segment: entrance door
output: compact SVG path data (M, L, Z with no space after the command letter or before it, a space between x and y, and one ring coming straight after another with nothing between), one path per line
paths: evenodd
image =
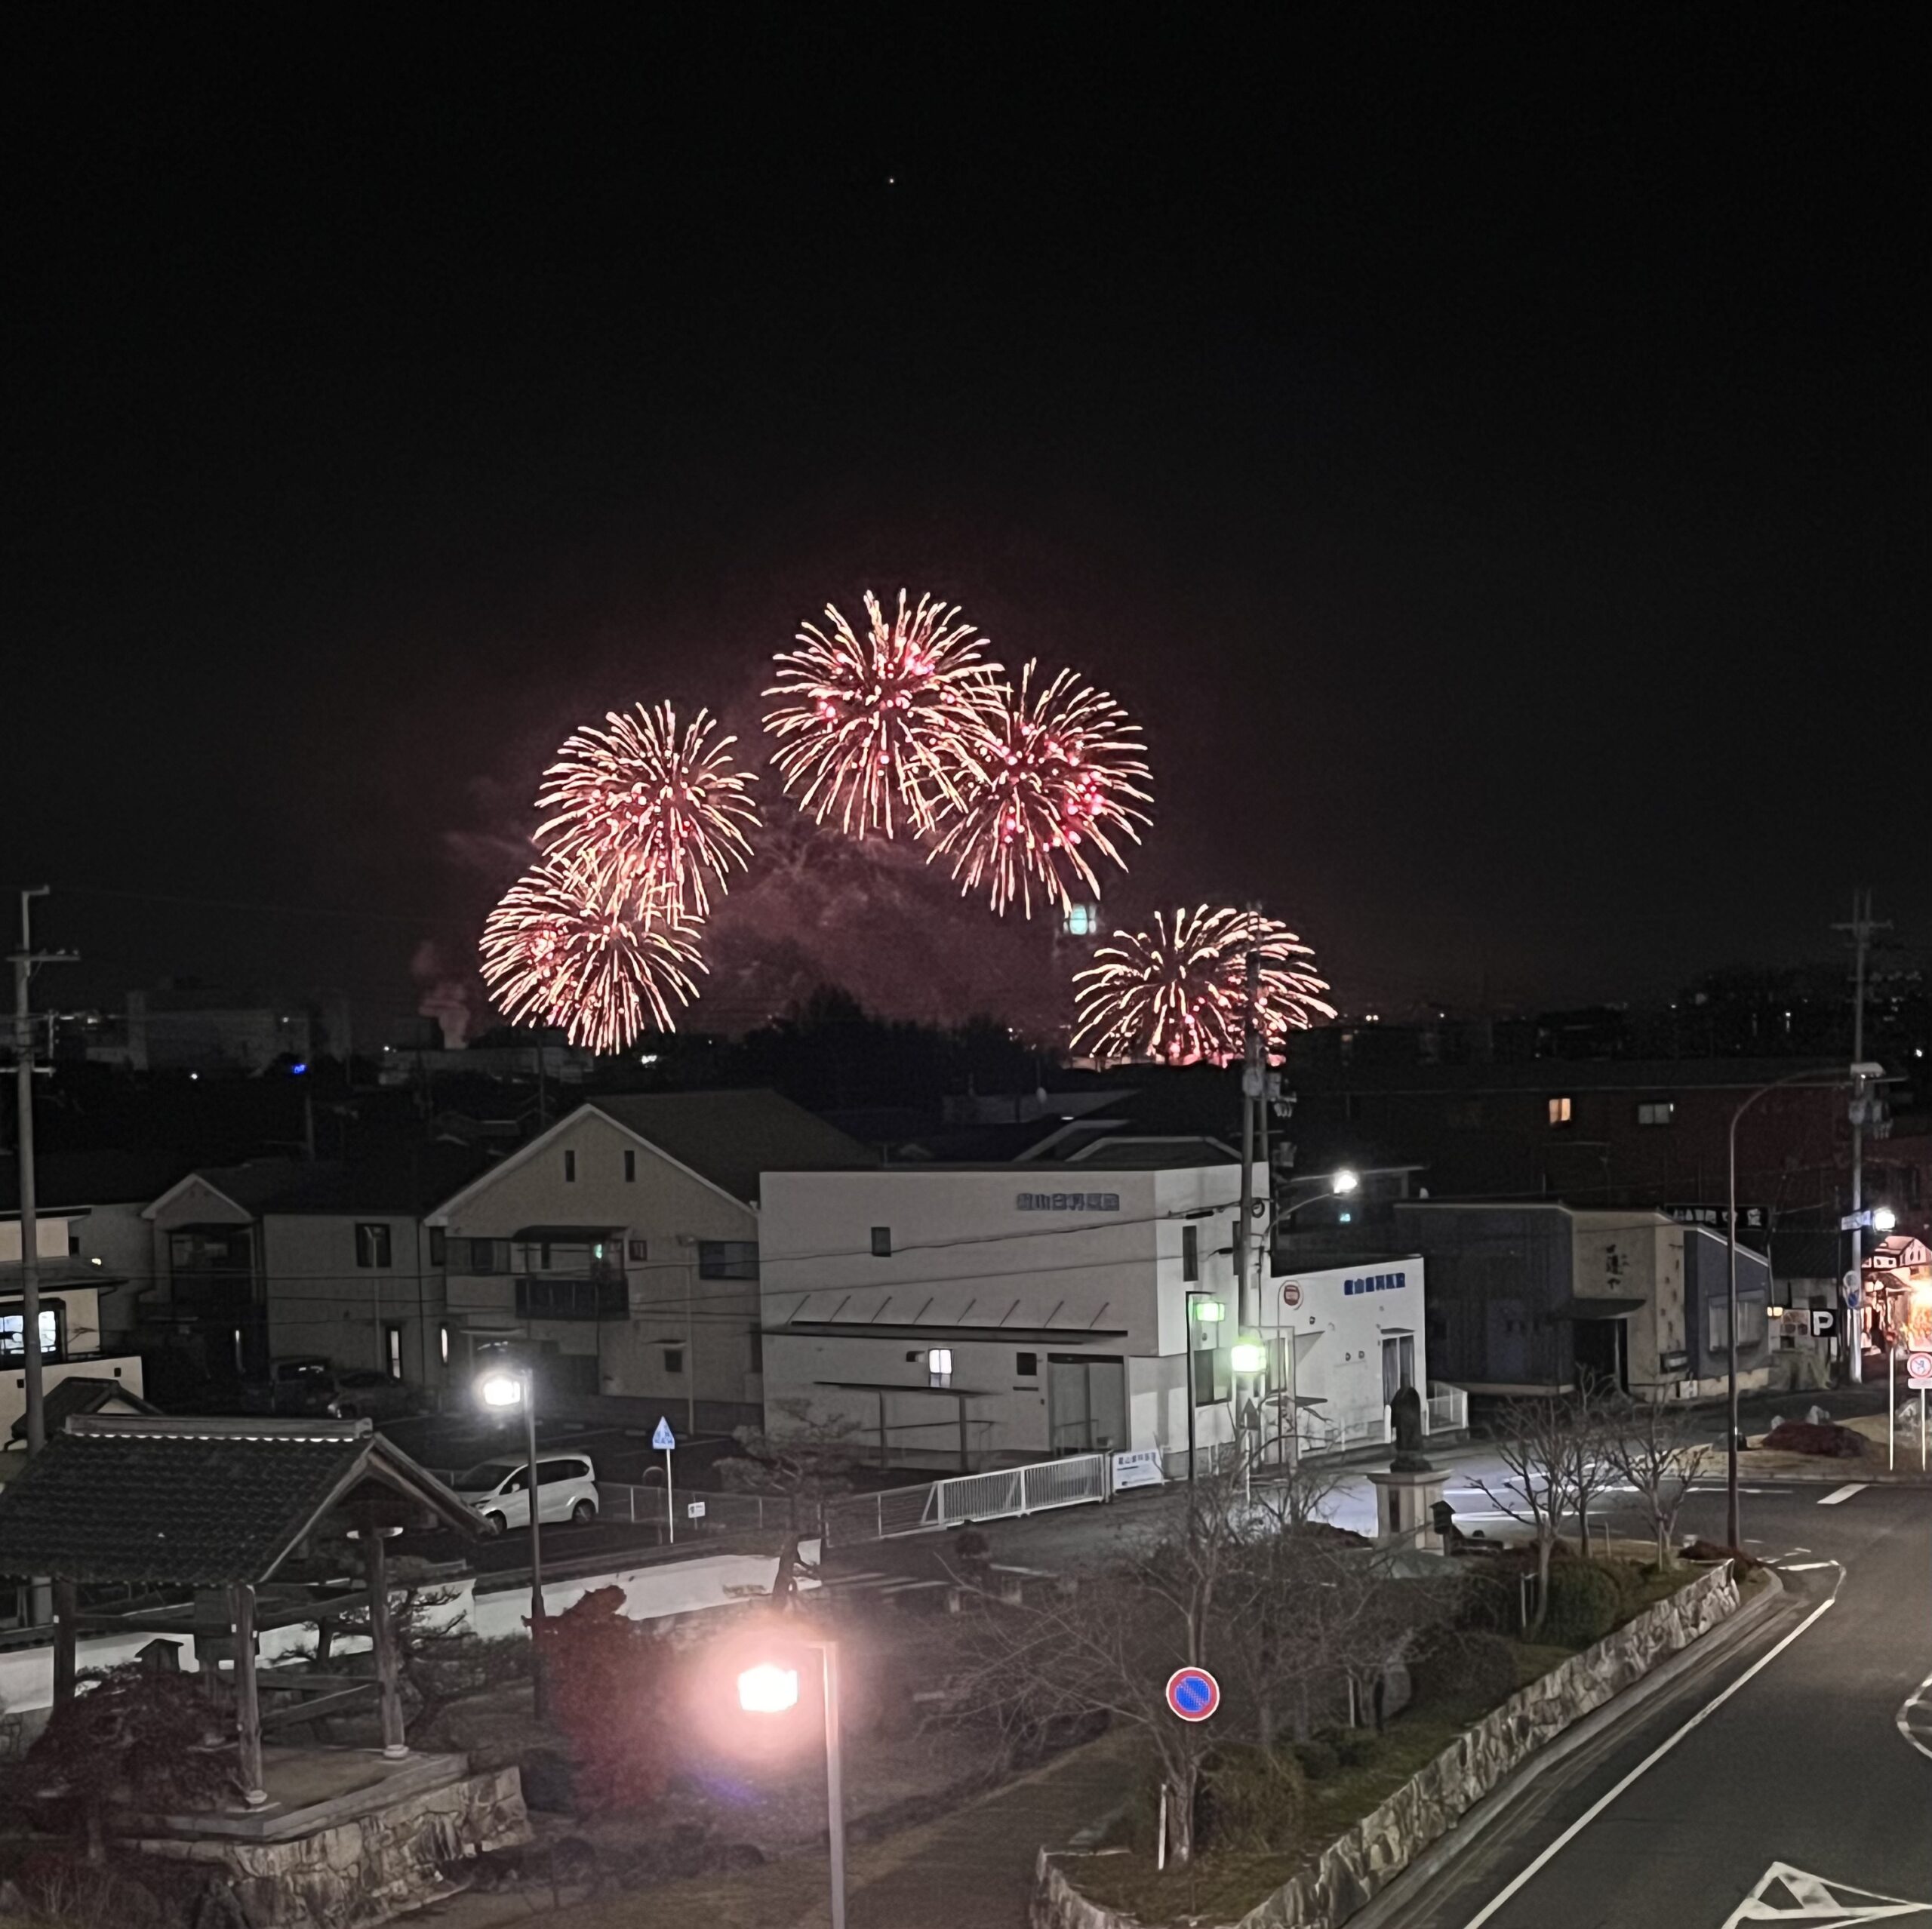
M1384 1406L1392 1403L1398 1391L1414 1386L1414 1338L1412 1334L1386 1335L1382 1341L1383 1394Z
M1574 1355L1579 1386L1594 1386L1611 1389L1623 1389L1625 1368L1623 1341L1624 1322L1620 1318L1576 1318L1572 1324Z
M1048 1355L1048 1387L1051 1440L1054 1451L1061 1454L1124 1451L1128 1444L1124 1361L1121 1358Z

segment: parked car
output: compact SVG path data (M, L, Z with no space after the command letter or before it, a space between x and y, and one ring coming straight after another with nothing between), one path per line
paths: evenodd
M516 1460L494 1459L478 1464L457 1477L456 1491L478 1515L492 1533L529 1525L528 1463ZM560 1453L537 1457L539 1523L568 1522L586 1524L596 1518L598 1503L594 1464L581 1454Z
M404 1383L372 1369L337 1369L330 1360L320 1356L305 1356L274 1361L267 1379L245 1383L242 1392L244 1411L291 1417L387 1419L401 1417L418 1409L417 1395Z

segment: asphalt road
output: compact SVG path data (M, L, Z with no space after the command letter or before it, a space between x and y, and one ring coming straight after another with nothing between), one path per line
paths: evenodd
M1900 1728L1901 1711L1932 1671L1932 1491L1866 1488L1828 1504L1831 1488L1764 1488L1745 1497L1746 1540L1778 1566L1789 1596L1767 1626L1633 1719L1538 1778L1530 1792L1411 1906L1388 1917L1388 1929L1739 1929L1752 1922L1829 1926L1879 1919L1932 1923L1932 1722L1922 1707L1906 1718L1929 1732L1918 1748ZM1722 1496L1696 1495L1687 1506L1687 1529L1721 1534Z

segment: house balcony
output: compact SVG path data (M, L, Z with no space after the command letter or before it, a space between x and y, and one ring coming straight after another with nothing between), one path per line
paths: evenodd
M583 1275L542 1275L520 1276L515 1280L515 1311L518 1318L587 1321L625 1318L629 1312L628 1289L621 1272Z

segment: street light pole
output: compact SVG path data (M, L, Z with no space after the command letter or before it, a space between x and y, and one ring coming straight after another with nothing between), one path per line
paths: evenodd
M1741 1549L1738 1451L1740 1421L1738 1352L1737 1137L1739 1124L1746 1112L1769 1093L1783 1088L1804 1084L1835 1088L1847 1084L1857 1086L1867 1078L1882 1075L1882 1067L1854 1061L1845 1075L1799 1072L1772 1081L1752 1092L1732 1111L1727 1134L1727 1543L1734 1549ZM1855 1231L1854 1250L1859 1249Z
M519 1402L523 1408L526 1448L525 1474L531 1575L530 1616L533 1647L533 1712L540 1719L546 1711L544 1660L542 1644L546 1615L543 1589L534 1393L534 1361L490 1371L478 1383L478 1392L485 1405L498 1409Z
M837 1646L834 1640L814 1641L794 1638L795 1645L817 1648L821 1655L826 1761L830 1894L830 1929L846 1929L845 1845L842 1792L842 1763ZM768 1660L744 1670L738 1676L739 1704L746 1712L779 1715L795 1708L798 1700L798 1671L783 1660Z

